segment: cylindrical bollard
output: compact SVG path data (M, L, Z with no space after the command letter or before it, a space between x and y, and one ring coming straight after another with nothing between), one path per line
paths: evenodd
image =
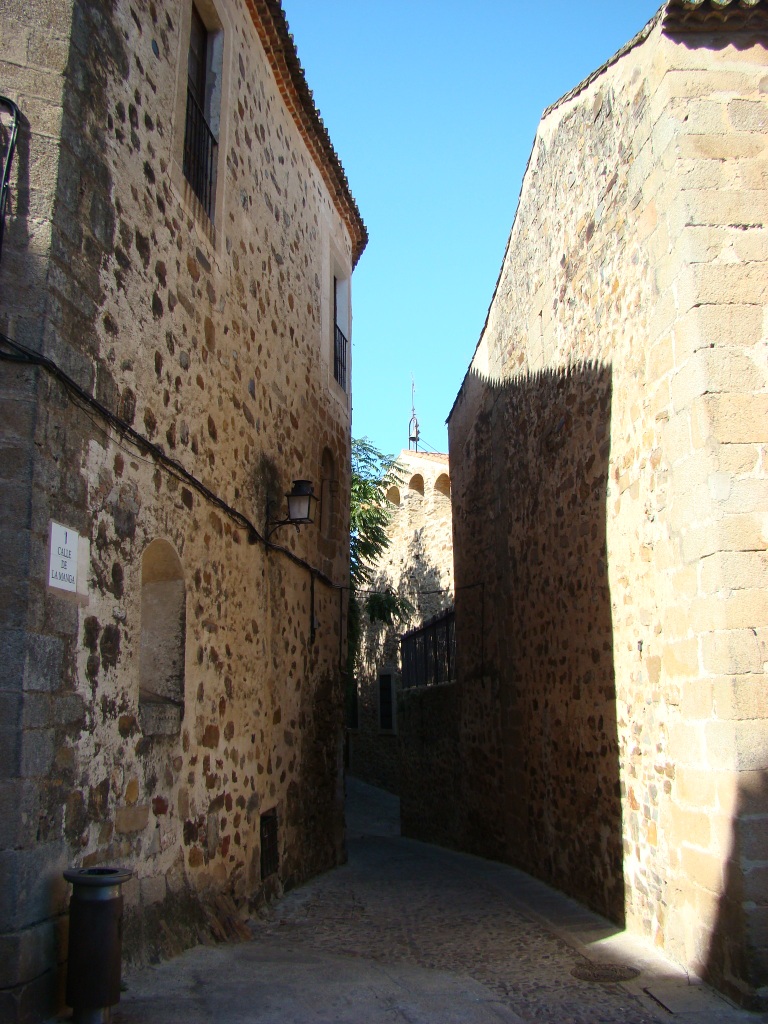
M120 1000L123 900L120 887L133 875L130 869L99 867L66 870L63 877L73 885L70 907L66 1002L73 1010L73 1024L107 1024L110 1018L110 1008Z

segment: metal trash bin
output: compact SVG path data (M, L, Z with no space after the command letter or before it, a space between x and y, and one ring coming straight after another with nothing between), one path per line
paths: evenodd
M70 907L66 1002L73 1010L73 1024L106 1024L110 1019L110 1008L120 1001L123 901L120 886L131 878L133 871L124 868L94 867L64 871L64 878L73 885Z

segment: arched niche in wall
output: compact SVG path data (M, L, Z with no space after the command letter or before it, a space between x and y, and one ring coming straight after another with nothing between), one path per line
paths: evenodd
M387 500L393 505L398 506L401 504L401 499L399 487L393 485L387 490L386 495Z
M145 735L174 735L179 733L183 714L184 698L186 635L186 597L183 567L174 547L165 540L156 539L149 544L143 553L141 567L141 625L139 703L140 722Z
M441 474L435 482L434 488L435 494L450 498L451 494L451 486L448 474Z
M338 478L335 460L331 451L327 447L323 450L321 466L320 513L320 531L323 538L330 539L334 537L336 530L338 483Z
M423 496L424 494L424 480L422 474L414 474L409 481L409 491Z

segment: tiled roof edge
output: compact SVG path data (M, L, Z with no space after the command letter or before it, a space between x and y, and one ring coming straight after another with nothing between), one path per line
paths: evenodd
M610 58L567 93L548 107L542 115L542 121L554 110L574 98L610 67L647 38L660 21L665 31L685 28L694 29L724 26L739 28L754 24L762 26L768 24L768 3L764 0L667 0L648 23L630 40Z
M271 66L282 97L304 141L314 158L336 206L349 231L352 242L353 267L357 263L368 241L368 232L351 191L343 166L333 146L306 79L288 23L280 0L245 0L261 42Z
M717 29L726 25L730 30L749 29L767 30L768 26L768 5L762 0L668 0L664 17L664 32L695 31Z
M679 7L689 10L708 8L722 9L739 7L745 9L754 8L760 5L763 0L670 0L667 4L668 8Z
M659 22L664 14L666 5L662 5L652 19L631 39L605 62L586 77L572 89L546 108L541 117L541 121L545 120L551 112L574 98L607 70L638 45L645 41Z

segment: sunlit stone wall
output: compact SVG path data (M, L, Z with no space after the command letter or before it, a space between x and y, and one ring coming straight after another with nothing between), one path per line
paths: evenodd
M637 931L747 1004L765 996L768 905L768 730L766 701L766 444L768 438L766 125L768 121L768 56L740 13L674 34L657 21L621 55L546 113L539 127L489 317L449 421L453 490L463 819L456 827L456 843L521 865Z

